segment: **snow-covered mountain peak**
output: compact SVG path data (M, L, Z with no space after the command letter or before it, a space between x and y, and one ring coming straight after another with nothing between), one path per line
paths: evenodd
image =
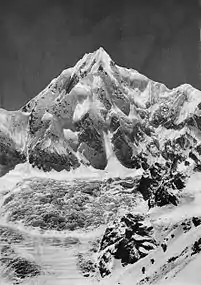
M94 52L93 53L85 54L82 59L81 58L75 66L74 67L71 76L71 78L75 77L80 75L82 78L87 76L88 75L96 75L98 72L103 71L111 77L114 81L117 80L113 77L113 73L111 67L113 65L115 65L111 58L105 50L101 47Z
M84 55L82 59L78 61L74 68L74 72L76 72L81 69L84 68L91 66L92 66L92 70L90 71L94 71L96 70L101 66L107 68L109 68L111 61L112 61L110 57L106 51L101 47L100 48L95 51L95 52L87 54Z
M101 47L93 53L93 59L96 60L97 63L101 63L105 65L109 65L111 61L111 57L109 55L104 49L105 48Z
M108 162L108 157L105 143L107 135L113 152L110 156L116 158L123 167L135 169L141 168L145 169L159 161L163 164L173 163L172 159L175 155L179 157L175 167L184 162L191 156L195 165L199 165L201 125L200 112L201 100L200 91L187 84L182 85L172 90L168 89L164 84L155 82L135 70L117 66L102 47L94 52L84 55L75 66L65 70L56 78L41 92L24 106L20 112L28 114L24 121L26 126L23 145L29 146L24 154L24 147L21 151L29 160L34 165L47 169L65 169L69 170L82 164L82 161L87 161L93 168L106 169ZM19 145L15 136L8 139L13 140L13 145ZM9 112L5 114L17 119L16 113ZM2 126L1 131L4 135L11 134ZM51 158L49 151L48 145L51 145ZM52 157L52 150L55 150L54 159ZM13 128L9 124L8 129ZM5 112L1 111L4 117ZM180 150L177 149L180 144Z

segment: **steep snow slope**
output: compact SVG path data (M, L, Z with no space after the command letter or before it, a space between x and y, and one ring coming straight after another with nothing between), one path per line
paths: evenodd
M154 235L159 245L155 250L150 251L148 255L134 264L123 268L124 267L114 264L112 276L103 280L101 284L119 284L123 285L138 284L138 285L145 284L171 285L169 284L180 285L184 284L189 285L196 285L200 284L201 277L199 271L201 243L201 214L200 207L201 199L200 175L194 174L188 182L185 189L182 192L179 205L176 207L170 205L160 208L155 208L148 212L148 219L154 227Z

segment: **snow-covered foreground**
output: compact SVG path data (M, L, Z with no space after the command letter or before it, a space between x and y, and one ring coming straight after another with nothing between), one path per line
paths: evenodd
M87 252L90 242L103 235L105 229L105 225L93 231L74 231L70 233L47 232L42 234L35 230L31 231L19 226L9 225L15 229L19 228L23 232L31 237L30 241L25 244L14 245L15 249L26 256L31 256L43 269L45 274L41 276L22 283L29 285L34 284L45 285L77 285L86 284L115 285L140 285L144 284L171 285L197 285L201 283L201 275L199 269L201 259L201 255L198 253L192 255L192 248L194 244L201 236L201 226L193 226L188 223L192 218L201 216L201 174L195 172L188 181L186 187L180 192L180 202L178 206L171 205L160 207L156 207L148 211L147 215L154 227L155 232L155 236L159 244L156 249L152 251L145 257L141 259L134 264L123 267L117 259L113 265L112 274L104 278L99 276L93 277L84 277L77 265L77 254ZM32 169L28 164L19 165L12 171L0 179L1 183L0 190L8 190L23 178L28 178L36 176L56 179L61 180L70 180L80 178L80 173L75 172L58 174L53 172L47 174L41 171ZM68 236L72 238L77 238L80 242L64 247L60 247L46 243L44 238L53 238L61 239ZM105 172L94 170L90 172L88 167L87 173L87 179L104 179L106 176ZM134 211L142 212L146 210L144 204L138 204ZM12 284L2 278L0 285ZM166 244L167 248L165 252L160 244ZM121 172L122 175L130 175L130 172L126 173ZM144 266L145 272L141 271ZM1 220L0 226L4 224ZM119 171L115 167L114 171ZM154 260L153 264L150 260Z
M126 285L141 284L174 285L196 285L201 284L201 275L200 270L201 254L191 256L191 250L194 243L201 238L201 227L193 227L186 230L183 222L188 221L193 217L201 217L201 174L195 173L189 180L184 190L182 191L180 203L177 207L171 206L157 207L149 211L150 218L158 230L157 234L160 238L161 242L167 244L167 250L164 252L162 248L160 247L133 265L129 265L125 268L120 268L117 262L117 265L113 272L112 277L107 278L101 282L101 285L117 284ZM145 267L145 274L142 273L142 268ZM154 265L149 261L154 258Z

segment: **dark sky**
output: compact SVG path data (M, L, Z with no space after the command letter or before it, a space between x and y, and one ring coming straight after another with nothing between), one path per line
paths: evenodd
M133 68L153 79L164 83L171 87L187 82L201 89L200 79L199 26L200 9L197 0L120 0L13 0L0 0L0 88L1 106L8 109L20 108L24 103L44 88L52 78L57 76L64 68L74 65L86 52L91 52L98 48L103 46L117 64Z

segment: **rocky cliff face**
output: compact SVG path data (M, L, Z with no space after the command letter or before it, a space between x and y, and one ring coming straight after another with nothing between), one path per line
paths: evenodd
M118 221L114 221L110 226L109 224L105 232L100 245L99 262L99 268L101 276L103 277L111 273L111 270L113 266L114 259L120 259L123 266L137 262L139 259L143 258L149 254L149 251L155 249L157 244L156 240L152 237L153 231L153 226L145 220L144 216L137 214L133 215L131 214L127 214Z

